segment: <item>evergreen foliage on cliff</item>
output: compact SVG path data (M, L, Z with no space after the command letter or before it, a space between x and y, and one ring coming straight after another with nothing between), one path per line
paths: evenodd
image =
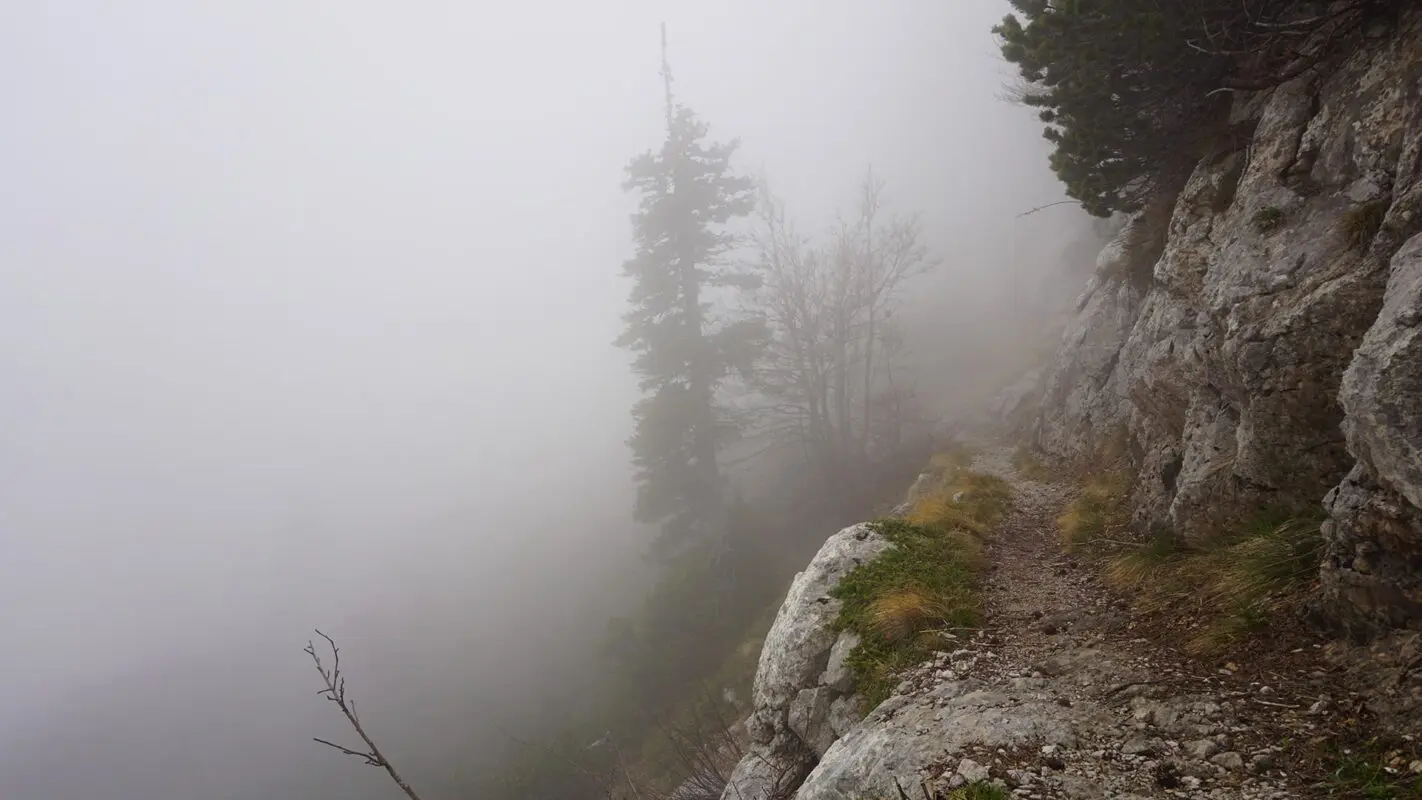
M1055 145L1050 165L1087 212L1100 216L1136 209L1157 193L1177 187L1200 158L1248 133L1219 125L1234 92L1268 88L1304 74L1354 47L1368 25L1381 22L1403 5L1399 0L1346 0L1326 3L1291 0L1189 0L1163 3L1152 0L1010 0L1016 11L995 28L1005 58L1018 67L1022 81L1018 99L1039 112L1047 126L1044 136Z

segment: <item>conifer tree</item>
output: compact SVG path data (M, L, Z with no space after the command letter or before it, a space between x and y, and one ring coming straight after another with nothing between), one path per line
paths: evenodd
M624 264L624 274L633 280L626 330L616 343L635 352L634 366L644 397L632 410L637 429L629 442L639 486L635 518L663 526L656 550L666 553L683 545L712 540L724 534L724 496L716 454L726 435L715 401L718 384L752 346L758 335L753 324L718 319L715 300L720 289L753 286L753 277L729 264L725 257L735 240L727 224L753 211L753 183L735 174L730 162L739 142L708 142L709 127L673 99L662 28L666 134L661 149L640 154L629 163L625 188L640 195L639 209L633 217L635 255Z
M1248 128L1223 125L1233 92L1266 89L1316 69L1355 48L1368 24L1394 16L1405 0L1169 0L1009 0L1016 11L995 28L1005 58L1017 66L1022 79L1021 102L1039 109L1046 137L1055 146L1050 165L1087 212L1100 216L1141 207L1148 199L1179 187L1200 158L1242 147Z

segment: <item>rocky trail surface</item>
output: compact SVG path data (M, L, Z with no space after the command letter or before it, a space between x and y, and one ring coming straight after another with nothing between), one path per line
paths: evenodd
M1310 754L1330 739L1358 703L1324 664L1321 642L1303 640L1246 663L1192 659L1147 633L1128 605L1099 582L1095 568L1066 554L1057 543L1055 519L1072 497L1070 488L1020 478L1005 447L983 441L973 469L1001 476L1013 484L1015 509L988 543L992 567L985 581L986 627L913 672L890 700L833 744L795 796L804 800L852 797L917 797L983 779L999 779L1020 798L1245 798L1364 797L1324 780ZM1396 768L1422 771L1422 763L1403 761Z
M1422 775L1416 735L1422 724L1422 636L1412 631L1359 647L1326 641L1297 624L1279 625L1215 658L1192 657L1175 648L1200 621L1145 617L1100 581L1100 564L1069 555L1058 543L1056 519L1075 496L1070 485L1031 480L1014 470L1010 448L995 440L966 438L978 453L971 469L1003 477L1013 488L1013 510L986 540L989 567L982 584L983 629L948 635L929 661L910 670L893 693L864 718L848 660L859 636L834 624L841 607L832 590L846 575L895 546L872 524L857 524L832 535L793 582L762 647L749 715L740 727L747 745L737 758L721 800L942 800L964 785L993 780L1017 798L1090 800L1160 798L1255 800L1270 798L1407 798L1398 781Z

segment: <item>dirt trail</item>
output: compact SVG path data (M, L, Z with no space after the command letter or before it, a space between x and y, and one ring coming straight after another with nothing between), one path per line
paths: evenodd
M961 674L1028 698L1051 697L1079 721L1076 746L981 751L973 756L1014 787L1014 796L1033 798L1121 798L1140 797L1279 798L1352 796L1318 781L1317 771L1305 768L1306 749L1297 743L1326 734L1340 709L1329 691L1336 692L1310 641L1279 657L1242 664L1196 660L1148 636L1127 605L1098 581L1094 567L1066 555L1057 543L1055 519L1073 496L1071 488L1022 479L1012 466L1010 449L990 442L972 442L980 450L972 468L1006 478L1014 487L1014 510L988 546L993 566L985 582L986 629L968 645L975 656L953 666Z

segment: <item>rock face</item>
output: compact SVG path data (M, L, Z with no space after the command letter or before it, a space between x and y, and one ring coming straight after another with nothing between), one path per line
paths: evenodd
M1422 619L1422 490L1422 314L1422 236L1413 236L1393 258L1383 309L1365 337L1344 377L1340 398L1346 413L1343 425L1350 451L1356 455L1358 463L1328 498L1330 553L1323 567L1331 602L1346 627L1367 629L1382 624L1401 628Z
M1146 213L1132 217L1100 254L1096 273L1077 302L1077 315L1067 326L1058 358L1043 380L1039 416L1033 425L1033 444L1052 455L1069 460L1084 459L1100 446L1100 440L1125 421L1118 365L1119 353L1139 312L1144 293L1138 277L1142 269L1147 269L1159 252L1161 232Z
M829 592L854 568L875 558L892 545L866 523L844 529L828 539L806 569L796 576L763 645L753 688L753 709L745 724L752 744L733 772L723 797L727 800L775 797L794 789L835 740L859 721L859 701L846 660L857 641L856 634L833 630L841 605Z
M981 681L971 680L941 682L925 693L891 698L872 713L863 724L835 743L795 796L796 800L838 800L845 797L897 797L894 779L928 774L944 761L945 753L956 753L969 744L987 748L1077 744L1076 728L1083 724L1107 725L1114 720L1094 709L1085 712L1057 704L1046 692L1005 693L988 689ZM969 765L958 764L957 771L967 781L987 778L986 768L965 758ZM903 785L917 787L911 778Z
M1412 13L1396 32L1325 75L1311 75L1237 102L1232 124L1254 135L1201 161L1177 198L1135 215L1103 254L1055 359L1046 372L1038 414L1028 428L1036 447L1059 458L1087 461L1116 436L1123 439L1137 477L1136 521L1197 541L1263 509L1316 509L1327 495L1329 551L1323 571L1326 614L1353 629L1422 624L1422 346L1416 333L1422 314L1422 192L1422 14Z

